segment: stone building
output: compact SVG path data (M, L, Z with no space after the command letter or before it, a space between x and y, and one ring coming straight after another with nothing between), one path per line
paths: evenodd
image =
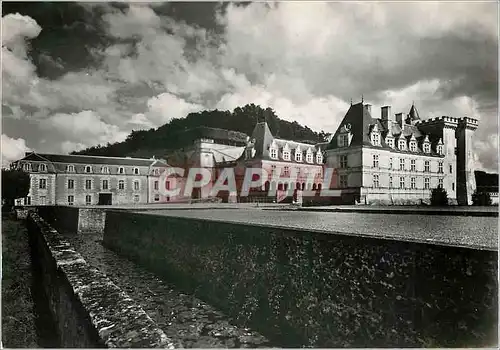
M83 205L142 204L168 201L170 198L163 198L159 190L159 180L161 170L169 165L163 160L151 159L87 156L73 155L39 154L34 152L26 153L25 157L13 164L14 167L21 168L29 173L31 185L28 197L18 200L18 204L31 205ZM168 181L175 181L174 177Z
M450 201L465 205L471 203L471 197L475 187L472 161L473 157L471 148L473 131L478 127L477 120L470 118L443 117L421 120L416 107L412 105L408 114L398 113L392 115L390 106L381 107L380 118L373 118L370 104L357 103L351 106L339 126L326 150L327 165L336 169L338 174L337 186L342 192L341 197L348 202L406 204L428 200L432 189L440 186L446 189Z

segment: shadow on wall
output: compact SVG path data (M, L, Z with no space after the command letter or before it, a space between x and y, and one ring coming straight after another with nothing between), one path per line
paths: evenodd
M497 342L497 252L342 235L200 220L108 211L103 242L106 246L161 275L187 292L194 292L201 298L223 310L240 323L250 325L270 339L287 347L311 346L316 347L474 347L494 346Z

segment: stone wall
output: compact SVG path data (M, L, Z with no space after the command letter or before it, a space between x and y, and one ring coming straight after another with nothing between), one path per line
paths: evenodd
M47 304L55 327L60 348L128 347L165 347L172 348L172 344L165 334L151 319L144 310L99 271L90 267L80 254L76 253L57 231L51 227L37 214L32 212L29 216L27 221L32 253L32 261L36 268L36 274L35 278Z
M226 312L238 322L252 326L267 337L287 347L303 346L326 347L423 347L430 346L447 347L494 346L497 341L497 251L480 250L319 232L308 232L263 226L108 211L104 236L106 246L149 268L189 293L193 293Z
M104 209L96 208L90 208L71 206L39 206L37 209L38 213L53 226L58 230L65 232L77 233L94 232L103 232L106 212Z

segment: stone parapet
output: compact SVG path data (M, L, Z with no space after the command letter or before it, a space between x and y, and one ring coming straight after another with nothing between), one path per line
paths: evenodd
M59 344L61 348L85 348L104 347L113 348L117 347L126 348L135 347L146 348L150 347L167 348L174 348L173 343L139 305L98 270L90 266L72 247L61 235L36 213L31 212L27 220L31 243L33 263L41 269L38 278L48 303L52 319L58 332Z

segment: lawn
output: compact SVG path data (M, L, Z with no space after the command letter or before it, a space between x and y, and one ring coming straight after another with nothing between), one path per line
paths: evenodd
M16 221L4 216L2 219L2 287L2 346L8 348L30 348L37 347L37 338L35 326L35 318L33 304L33 300L31 294L31 278L32 274L30 256L30 251L27 231L23 221Z

